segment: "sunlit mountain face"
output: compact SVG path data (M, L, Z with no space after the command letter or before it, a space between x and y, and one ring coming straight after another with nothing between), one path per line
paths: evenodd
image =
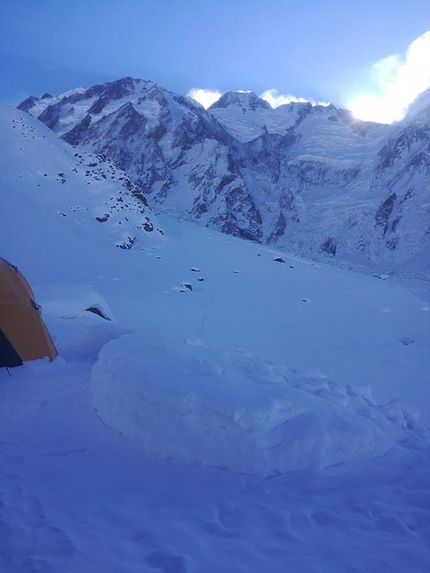
M427 205L429 147L428 100L424 94L403 120L392 126L356 120L351 112L333 106L313 105L309 102L292 102L275 108L252 92L226 92L206 110L191 99L170 91L151 81L123 78L87 89L74 89L62 95L28 99L18 107L36 117L64 141L85 151L104 155L120 167L158 210L243 238L291 251L373 269L378 266L381 272L392 272L412 266L417 269L428 268L426 250L429 245Z

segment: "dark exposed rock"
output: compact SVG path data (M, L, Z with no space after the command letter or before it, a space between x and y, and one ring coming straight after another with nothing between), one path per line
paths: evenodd
M91 115L87 114L82 121L78 124L62 137L63 140L72 145L79 145L83 139L91 123Z
M196 200L191 211L191 212L197 219L199 218L206 213L207 213L208 209L206 203Z
M130 189L130 190L133 196L137 198L140 201L146 206L148 206L148 202L146 198L143 194L138 188L134 187Z
M402 206L403 204L414 196L414 190L413 188L409 188L402 199L399 201L399 205Z
M285 263L285 259L281 257L277 257L273 258L273 260L274 262Z
M46 124L50 129L54 129L57 126L59 119L62 107L61 106L61 101L60 103L49 105L39 116L39 120Z
M398 242L399 241L398 237L392 237L386 241L386 245L389 250L393 251L397 248Z
M127 237L127 240L121 243L117 243L117 245L116 246L122 249L126 249L125 250L131 249L135 242L136 241L136 237Z
M194 144L199 143L206 139L214 139L224 144L230 143L231 138L221 126L216 119L208 115L198 115L195 113L192 115L187 115L183 117L182 121L178 124L173 133L173 138L172 147L186 150L191 148Z
M391 232L395 232L400 221L400 217L397 217L397 218L393 220L391 224L390 229Z
M388 141L382 148L378 154L378 162L376 167L377 175L379 176L385 171L393 166L403 155L411 150L411 147L414 143L428 140L428 128L426 129L420 126L412 124L404 128L397 137Z
M120 99L132 93L134 88L133 78L129 77L125 77L118 80L100 85L93 86L84 92L84 94L78 94L83 96L82 99L89 99L94 97L103 95L103 100L115 100Z
M332 255L336 255L337 247L337 241L334 237L329 237L320 245L320 249L325 252Z
M388 229L388 222L391 215L393 211L395 203L396 203L397 197L396 193L392 193L383 201L376 212L375 217L375 221L376 225L384 227L384 236Z
M103 97L99 97L93 104L89 109L88 112L89 114L93 114L95 115L100 114L109 100Z
M287 176L296 181L298 185L297 189L300 193L310 187L328 188L332 187L336 187L341 184L348 185L357 177L360 172L359 167L339 168L335 168L326 163L307 159L303 159L289 164L286 171Z
M90 306L92 307L87 308L86 311L90 312L106 320L111 321L111 319L106 315L103 312L100 308L95 306Z
M267 240L267 244L275 243L279 237L283 236L285 232L286 226L286 219L284 213L281 211L279 215L278 219L272 232L269 236Z
M30 96L18 105L17 108L18 109L25 112L29 112L30 109L34 107L34 106L39 100L39 98L35 96Z
M290 192L284 190L281 195L279 201L280 208L283 209L290 211L294 210L295 206L295 199L294 195Z

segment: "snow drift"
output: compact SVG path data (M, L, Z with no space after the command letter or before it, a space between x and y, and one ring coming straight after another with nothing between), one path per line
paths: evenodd
M148 453L182 463L206 465L242 473L269 476L298 470L331 471L342 473L355 464L391 453L398 455L402 452L399 444L405 441L424 440L427 433L417 422L413 414L397 404L396 408L378 407L373 400L368 386L352 388L320 375L301 377L285 367L264 362L238 350L217 350L204 347L200 340L190 339L187 344L158 342L143 335L133 334L111 342L104 347L93 369L91 385L94 405L104 422L140 444Z

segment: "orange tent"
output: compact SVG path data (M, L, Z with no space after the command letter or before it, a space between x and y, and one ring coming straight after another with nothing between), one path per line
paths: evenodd
M40 306L36 304L32 290L26 279L15 266L0 257L0 367L11 367L20 365L25 361L48 357L51 362L58 354L51 337L41 317Z

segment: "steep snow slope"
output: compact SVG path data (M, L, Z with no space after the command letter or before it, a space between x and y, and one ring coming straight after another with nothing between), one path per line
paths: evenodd
M219 100L210 106L209 111L216 117L229 133L242 142L250 141L268 132L286 136L288 129L293 128L304 108L301 104L285 105L273 110L269 104L251 92L226 92Z
M2 139L0 242L3 252L29 277L61 355L54 363L38 361L0 375L0 419L2 447L0 453L0 569L6 573L122 571L180 573L319 571L332 573L382 571L425 573L429 570L429 489L428 426L430 418L427 378L430 304L384 281L290 257L278 263L279 252L188 223L159 217L165 234L141 233L131 249L117 249L115 225L94 221L94 199L84 173L65 184L34 173L39 162L49 176L62 164L73 166L74 154L38 125L6 107L3 112L10 139ZM71 193L81 209L65 217L56 212L68 206ZM95 303L111 321L85 311Z
M383 270L428 271L427 254L430 244L428 201L430 180L428 174L429 120L422 119L418 130L412 111L400 124L390 127L356 120L345 110L302 103L288 104L275 109L252 93L228 92L208 110L149 81L123 79L56 97L31 98L19 106L38 117L67 142L110 157L151 197L151 201L166 212L190 219L230 234L314 256L329 256L373 268L379 265ZM427 99L423 96L419 107L428 115Z
M84 246L82 254L88 249L96 250L96 245L110 237L113 245L128 249L138 240L145 242L150 233L159 234L155 220L140 189L130 181L129 177L104 155L90 155L61 142L45 127L25 114L7 106L0 105L0 144L3 151L0 161L2 165L2 191L0 211L3 255L14 260L16 253L22 254L26 244L30 260L35 247L43 244L48 258L53 247L60 243L65 252L73 247L64 242L64 227L82 228ZM11 213L20 211L24 222L19 230ZM49 219L49 224L34 225L35 218L39 216L39 209L44 213L42 220ZM14 238L5 244L4 237Z
M430 89L419 97L402 122L391 127L389 135L377 155L371 187L372 192L384 190L385 196L375 215L375 221L378 231L379 245L383 245L391 252L394 260L396 251L400 249L421 258L420 262L412 260L416 268L430 269L429 250L430 222ZM425 246L420 255L420 244ZM400 225L404 228L399 232ZM408 262L406 256L403 261Z

